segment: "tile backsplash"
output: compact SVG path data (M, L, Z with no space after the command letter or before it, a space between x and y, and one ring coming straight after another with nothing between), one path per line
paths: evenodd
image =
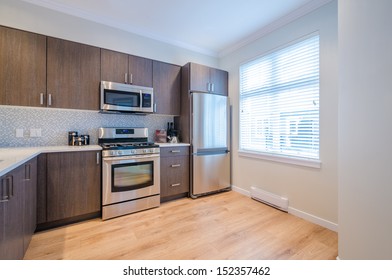
M160 129L166 129L168 122L173 122L173 116L157 115L153 114L149 115L113 114L106 114L95 111L71 110L65 109L43 108L24 107L14 106L0 106L0 147L39 146L68 145L68 131L77 131L81 134L86 134L90 135L90 144L97 144L98 140L98 127L147 127L149 130L149 141L154 141L155 130ZM41 137L30 137L30 129L41 129ZM23 129L23 137L16 137L16 129Z

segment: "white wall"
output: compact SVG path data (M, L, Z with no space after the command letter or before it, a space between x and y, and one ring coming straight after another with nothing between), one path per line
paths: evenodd
M220 67L229 71L229 92L233 109L233 185L248 192L251 185L257 185L268 191L289 198L290 211L299 215L303 215L307 218L315 218L317 222L336 230L338 218L337 161L338 126L338 117L337 36L337 3L334 1L313 12L224 57L220 61ZM299 38L315 31L319 31L320 37L320 157L322 162L321 169L315 169L238 156L239 84L239 66L244 62L283 46Z
M371 1L367 0L339 1L339 183L339 259L392 259L392 145L392 109L392 35L390 27L392 26L392 1L388 0Z
M22 1L8 0L1 0L0 5L0 25L8 26L41 34L69 40L95 46L114 50L162 61L179 65L183 65L190 61L212 66L217 66L218 59L154 40L150 39L96 23L88 21L75 17L59 13L49 9L38 7Z

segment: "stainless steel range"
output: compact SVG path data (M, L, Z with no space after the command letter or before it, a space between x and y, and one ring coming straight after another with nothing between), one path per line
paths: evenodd
M153 143L148 142L148 128L99 128L99 143L102 147L102 219L104 220L131 213L160 206L160 151L159 147Z

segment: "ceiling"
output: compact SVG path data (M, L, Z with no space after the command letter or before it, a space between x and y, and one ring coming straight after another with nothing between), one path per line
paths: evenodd
M33 4L117 28L133 33L212 56L222 56L309 12L331 1L327 0L222 0L82 0L22 0Z

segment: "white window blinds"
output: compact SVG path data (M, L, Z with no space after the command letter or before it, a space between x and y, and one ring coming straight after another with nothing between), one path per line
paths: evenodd
M240 67L240 150L252 152L309 159L319 159L319 36L315 35L304 40L279 50L247 63Z

